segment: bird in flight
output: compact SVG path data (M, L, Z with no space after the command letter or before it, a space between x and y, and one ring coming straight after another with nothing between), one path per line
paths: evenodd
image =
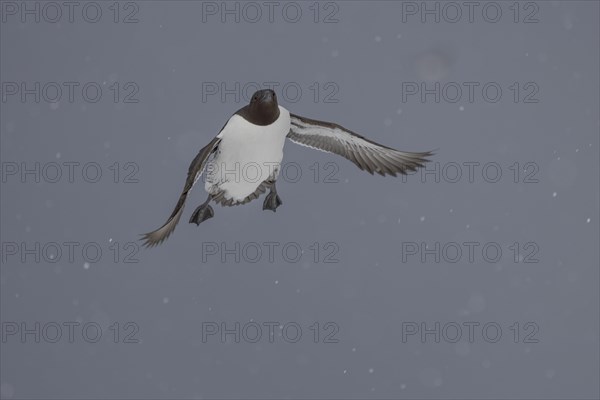
M171 215L160 228L142 235L143 245L149 247L159 245L172 234L181 217L188 194L202 174L206 170L205 189L208 193L206 201L195 209L188 222L198 224L214 216L214 212L209 203L213 201L224 206L242 205L256 199L268 189L269 193L263 203L263 210L275 210L283 203L275 188L286 138L297 144L345 157L361 169L373 174L388 175L404 174L424 166L432 152L405 152L381 145L334 123L315 120L293 114L278 104L275 92L269 89L254 92L249 104L237 111L227 122L216 137L201 149L190 165L183 190ZM246 174L251 176L243 176L239 171L251 171Z

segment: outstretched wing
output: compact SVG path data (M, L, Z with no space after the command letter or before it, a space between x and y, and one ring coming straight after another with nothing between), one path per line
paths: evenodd
M200 150L198 154L191 163L189 167L187 177L184 188L172 213L165 224L156 230L142 235L143 245L147 247L152 247L161 243L169 237L174 230L182 214L187 196L197 180L201 175L211 154L216 151L221 140L219 137L215 137L209 144Z
M350 160L362 170L367 170L371 175L375 172L383 176L387 174L395 176L399 173L404 174L408 171L414 171L429 161L427 157L432 156L433 152L408 152L400 151L376 143L337 124L333 123L315 120L291 114L291 129L287 136L292 142L323 151L337 154Z

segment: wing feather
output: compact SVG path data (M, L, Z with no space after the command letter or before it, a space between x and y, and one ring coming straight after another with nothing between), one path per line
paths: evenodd
M414 171L418 168L423 167L433 153L429 151L425 152L411 152L399 151L372 141L337 124L328 122L311 119L290 113L291 119L291 129L287 136L291 141L304 146L331 153L337 154L348 159L360 168L372 174L377 173L383 176L388 175L396 176L397 173L405 174L409 171Z
M171 214L166 223L156 230L142 235L143 246L149 247L153 247L161 243L171 235L180 219L183 211L188 194L202 173L211 154L216 151L221 140L219 137L215 137L210 143L200 150L189 166L187 176L183 190L174 209Z

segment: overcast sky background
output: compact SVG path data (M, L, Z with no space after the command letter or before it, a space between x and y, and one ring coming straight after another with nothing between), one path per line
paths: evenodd
M520 3L498 2L474 9L471 23L468 9L440 8L440 22L430 15L422 22L418 3L376 2L294 3L260 11L238 4L239 22L218 3L150 1L96 3L103 13L96 18L94 5L74 8L72 23L65 7L61 17L41 3L26 2L30 10L39 7L39 20L2 0L1 44L1 313L2 327L0 393L3 398L518 398L598 398L599 350L599 2L589 1ZM215 136L233 112L244 105L256 86L264 87L274 81L280 104L296 114L339 123L382 144L409 151L437 150L427 173L401 178L370 176L342 158L286 143L284 162L291 163L277 184L283 204L276 212L262 211L263 198L236 208L214 207L216 217L198 226L186 223L195 207L206 199L201 184L194 189L179 227L166 243L154 249L139 248L138 235L161 226L173 209L193 156ZM240 325L241 337L203 336L203 328ZM406 90L436 87L441 100ZM402 336L410 328L437 330L438 334ZM268 338L270 321L287 327L285 332L276 326L272 344ZM251 321L262 327L262 338L251 344L256 332ZM35 331L39 321L40 342L21 328ZM479 243L469 261L467 242ZM303 330L296 343L287 343L294 338L296 325ZM53 344L58 324L63 335ZM92 344L97 326L103 335ZM420 252L421 242L435 253ZM458 325L463 336L454 343ZM70 343L68 324L75 330Z

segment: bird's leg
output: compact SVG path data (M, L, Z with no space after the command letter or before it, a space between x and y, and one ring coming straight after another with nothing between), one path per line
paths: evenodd
M209 204L211 200L211 195L209 195L206 201L195 209L189 221L190 223L194 223L198 225L202 222L213 217L214 216L214 212L212 208Z
M263 210L271 210L275 212L278 206L282 205L282 201L278 195L277 192L276 188L275 181L273 181L270 186L270 192L266 197L263 204Z

